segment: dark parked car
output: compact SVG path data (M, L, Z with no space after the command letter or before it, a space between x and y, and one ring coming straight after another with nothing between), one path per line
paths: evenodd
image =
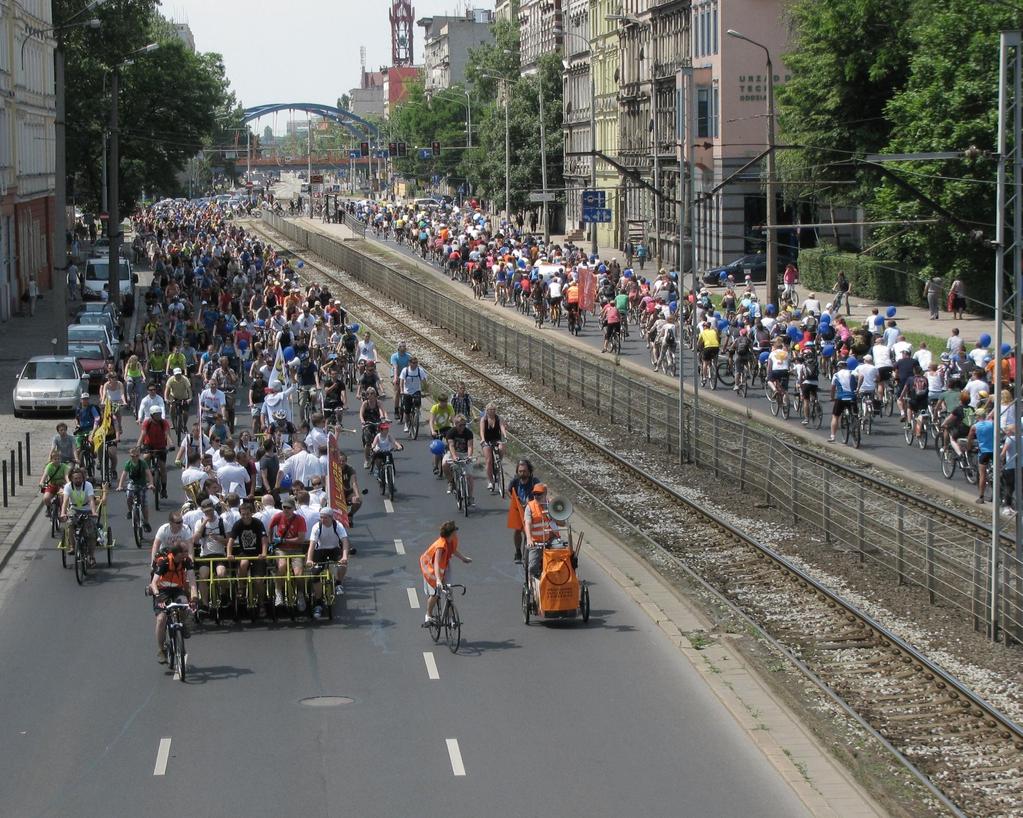
M762 252L743 256L725 265L713 268L704 272L702 279L706 285L724 285L730 274L737 285L743 285L747 271L753 282L766 282L767 257ZM779 279L787 264L792 260L788 257L778 256L777 272Z

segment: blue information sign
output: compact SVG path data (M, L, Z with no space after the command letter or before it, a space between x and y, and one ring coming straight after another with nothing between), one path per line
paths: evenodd
M582 214L582 219L584 223L611 223L611 210L606 208L584 207Z

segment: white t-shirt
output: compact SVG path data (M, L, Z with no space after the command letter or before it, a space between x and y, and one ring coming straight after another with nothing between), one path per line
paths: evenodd
M243 497L246 493L246 488L249 478L249 473L245 468L236 463L228 463L225 461L217 470L217 477L221 485L226 492L234 491Z
M872 348L872 355L874 364L879 368L884 367L893 367L889 349L884 343L877 343Z
M974 408L978 407L980 400L979 395L981 391L989 392L990 388L988 384L982 379L972 379L967 382L964 389L970 394L970 406Z
M371 341L359 341L357 357L360 360L376 360L376 350L375 343Z
M335 522L333 526L328 525L324 528L318 516L317 522L313 526L310 533L310 542L315 544L315 550L329 550L335 548L342 548L341 540L347 538L347 532L344 526L339 523Z
M269 531L270 520L279 510L275 507L271 506L254 513L253 517L263 523L265 529Z
M861 378L859 392L864 393L875 392L878 380L878 367L872 363L860 363L852 374Z
M188 467L183 470L181 474L181 481L184 488L194 483L201 483L208 477L207 472L200 468L194 467Z
M308 486L312 476L323 476L323 470L322 465L318 457L307 452L302 451L296 453L287 459L281 467L281 472L288 475L294 480L301 481L304 486Z
M303 517L306 524L305 529L307 537L306 541L308 541L308 535L311 531L314 525L316 525L319 519L320 507L311 504L309 505L297 505L295 510L297 514Z
M984 360L989 354L988 350L980 347L972 349L968 354L969 357L977 367L984 367Z
M417 392L422 392L425 383L427 379L427 373L421 366L413 369L407 365L400 373L400 377L404 382L405 387L403 393L413 395Z
M905 351L912 352L912 346L909 342L902 340L904 341L898 341L891 346L891 353L895 360L901 359Z
M206 518L204 513L202 518L206 520L204 536L200 540L200 557L223 556L226 552L226 537L230 532L229 526L222 524L221 516L215 513L213 519ZM203 526L203 519L196 524L196 532ZM224 539L220 540L222 528Z
M922 370L927 371L933 359L931 351L927 349L920 349L912 356L919 364Z
M944 392L944 380L942 374L938 371L931 372L930 370L924 371L928 381L928 390L930 395L936 395Z
M548 286L548 295L552 298L558 298L562 296L562 282L556 277L551 279Z
M320 446L328 446L328 437L327 433L324 429L317 427L313 427L306 436L305 440L305 444L308 452L319 456Z
M191 543L193 535L193 531L187 524L181 526L180 530L176 533L172 530L170 523L166 523L158 529L154 542L157 550L161 549L168 550L177 544L180 544L186 554L191 554Z

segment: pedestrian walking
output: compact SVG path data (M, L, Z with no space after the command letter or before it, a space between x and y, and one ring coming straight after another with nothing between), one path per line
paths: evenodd
M35 276L31 275L28 282L27 293L29 312L29 316L35 316L36 303L39 297L39 288Z
M626 266L630 268L632 267L633 258L635 253L635 249L630 239L625 245L624 250L626 261Z
M644 241L640 241L636 248L636 256L638 260L640 270L643 271L648 255L648 249L646 244Z
M69 299L73 301L78 300L80 291L79 288L80 284L79 271L73 259L67 269L67 279L68 295Z
M926 281L923 290L923 294L926 299L928 306L930 320L937 320L939 316L942 288L943 281L940 276L934 275Z
M947 298L947 310L952 313L953 319L962 320L966 302L963 283L961 279L957 278L951 284Z

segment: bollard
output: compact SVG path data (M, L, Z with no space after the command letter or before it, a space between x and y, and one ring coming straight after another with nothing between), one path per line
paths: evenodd
M17 447L18 455L18 485L24 485L24 479L23 446L21 441L18 441Z
M16 497L15 467L15 449L10 449L8 472L9 476L9 492L11 497Z
M4 508L8 508L8 480L7 465L6 461L0 461L2 464L2 499Z
M31 443L31 432L25 432L25 449L26 453L25 457L26 461L26 471L28 474L32 474Z

